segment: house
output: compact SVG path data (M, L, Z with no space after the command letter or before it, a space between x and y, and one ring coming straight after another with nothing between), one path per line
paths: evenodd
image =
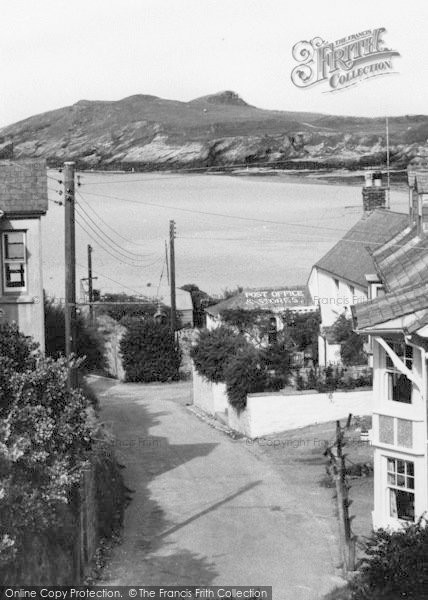
M362 334L369 334L372 340L374 377L373 388L373 419L372 442L374 449L374 509L372 515L374 528L400 528L403 523L415 521L428 510L428 457L427 453L428 389L428 215L427 207L428 184L428 171L418 173L409 168L410 200L407 226L396 233L385 243L371 252L376 274L385 291L385 295L352 307L355 331Z
M46 165L44 161L34 160L0 160L0 256L1 262L0 323L15 322L24 334L32 336L44 351L44 314L41 243L41 217L46 214L48 206Z
M331 327L342 313L350 314L351 305L366 301L383 293L382 286L377 275L370 249L375 248L387 241L390 237L403 230L408 223L408 215L391 211L386 208L386 188L382 186L381 173L366 172L365 185L362 189L362 196L364 213L362 217L312 268L308 282L308 287L315 304L319 305L321 320L320 336L318 341L320 366L340 362L340 345L336 343L331 332Z
M194 325L193 303L191 293L180 288L176 288L176 306L177 316L179 317L182 327L193 327ZM164 306L171 307L170 289L166 286L161 286L158 291L158 298Z
M307 286L290 286L292 287L246 289L239 293L214 305L207 307L205 310L207 317L207 328L211 330L219 326L222 322L221 313L226 310L237 309L251 310L254 309L261 309L266 310L276 315L276 325L277 329L282 329L282 322L278 314L288 311L299 313L310 313L318 311L318 306L314 305Z

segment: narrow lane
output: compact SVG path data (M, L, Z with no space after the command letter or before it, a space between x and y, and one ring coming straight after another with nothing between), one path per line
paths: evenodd
M133 499L126 512L122 544L114 548L110 564L105 568L102 584L111 585L273 585L274 600L318 600L337 584L337 559L330 490L316 491L316 501L303 489L290 485L265 461L258 460L246 447L244 440L233 440L200 420L183 405L190 399L190 385L181 383L164 385L118 384L101 393L102 417L112 427L117 439L116 444L119 461L125 465L125 485L134 490Z

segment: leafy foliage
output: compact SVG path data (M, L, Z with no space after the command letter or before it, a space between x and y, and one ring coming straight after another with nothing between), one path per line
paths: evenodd
M150 382L157 381L162 382L178 379L181 360L181 353L176 343L175 338L168 325L161 325L152 320L142 321L138 319L128 319L127 324L127 331L121 339L120 347L127 381L134 381Z
M368 542L366 550L367 557L363 559L361 568L359 573L351 583L352 600L398 600L404 598L411 600L419 600L426 597L428 586L428 531L425 520L421 519L416 523L408 526L400 531L392 532L381 530L376 531Z
M102 338L95 329L90 326L83 317L77 316L77 338L76 343L78 357L84 357L83 366L85 370L103 370L105 366L104 349L104 343ZM65 315L63 306L56 304L54 300L45 300L45 337L46 353L49 357L57 358L65 353Z
M238 410L245 408L247 394L257 392L280 389L286 383L289 371L289 356L286 338L280 339L274 344L267 347L257 348L242 334L235 331L228 326L224 325L210 331L202 330L199 336L197 343L191 350L191 356L198 372L214 383L225 383L230 404Z
M0 404L0 567L3 583L18 585L34 576L61 584L70 571L77 528L76 513L79 501L76 491L82 472L91 461L95 466L95 474L98 530L100 534L109 535L120 519L124 501L124 490L120 472L114 457L111 440L107 439L84 392L79 389L69 390L67 382L69 367L78 367L81 361L75 360L44 358L38 353L36 343L19 332L16 326L7 325L0 327L0 382L7 382L7 401ZM102 447L98 444L100 437L104 443Z
M367 337L357 334L353 330L352 320L347 318L343 313L338 318L332 327L332 332L337 343L341 343L341 358L344 365L358 365L367 364L367 355L364 350L364 345L367 341Z
M313 361L316 365L318 362L318 338L320 327L320 312L303 313L301 314L289 311L285 311L281 316L286 329L297 351L303 352L309 349Z
M5 542L0 548L0 560L9 560L19 551L28 535L52 531L53 536L62 530L66 538L71 532L64 532L61 505L67 504L72 487L77 483L93 442L93 426L88 416L88 402L80 390L69 390L67 384L68 365L64 358L55 360L38 356L35 363L31 353L21 365L21 371L14 371L13 363L0 360L0 377L9 379L9 403L2 407L2 419L0 423L0 510L2 517L0 521L0 538ZM17 332L16 338L20 344L21 336Z
M238 410L244 409L246 405L247 394L251 392L260 392L265 391L267 380L267 373L259 352L252 346L248 344L245 348L242 348L238 354L233 357L226 363L225 370L225 377L226 387L229 403Z
M359 387L372 386L372 369L366 367L363 371L359 370L357 371L352 367L343 367L332 365L329 366L320 368L312 368L308 370L301 369L298 373L296 381L298 390L316 390L321 393L327 392L331 392L339 388L352 390Z
M222 326L210 331L206 329L201 331L196 345L191 348L191 356L198 372L214 383L225 382L225 368L229 359L236 355L239 350L247 346L249 344L243 336L235 333L228 326Z

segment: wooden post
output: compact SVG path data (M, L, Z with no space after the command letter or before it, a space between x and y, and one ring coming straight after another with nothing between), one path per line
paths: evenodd
M87 247L88 261L88 290L89 312L89 317L91 326L95 325L94 324L94 311L92 301L93 303L93 288L92 265L92 251L93 251L92 247L89 243Z
M64 162L64 184L65 228L65 352L67 359L72 354L76 352L76 305L75 240L75 162ZM69 387L77 387L77 373L75 369L70 369L69 374Z
M171 329L174 334L176 330L176 300L175 277L175 244L174 246L175 238L175 223L172 219L170 222L170 280L171 302Z

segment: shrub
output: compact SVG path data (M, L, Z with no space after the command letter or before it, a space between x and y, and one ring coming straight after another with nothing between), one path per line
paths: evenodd
M398 600L404 598L411 600L417 600L427 597L428 581L428 531L424 519L401 530L394 532L379 530L373 534L367 545L366 552L367 557L363 559L360 572L351 583L352 596L353 600Z
M193 346L190 353L195 365L196 370L210 381L217 383L226 381L225 370L228 361L236 355L239 350L249 345L244 336L235 333L229 328L225 326L221 326L211 331L205 329L201 331L195 346Z
M261 359L260 352L249 344L245 347L240 349L236 355L227 362L224 372L227 392L229 403L239 411L244 409L246 404L247 393L262 392L268 388L268 375L266 366Z
M70 538L70 531L63 515L72 488L78 481L92 444L92 425L88 416L88 403L80 390L69 390L67 384L68 367L65 357L55 361L50 358L44 359L40 357L34 369L11 373L9 390L10 398L0 426L0 509L2 516L0 526L0 539L11 540L4 561L20 553L32 535L49 533L57 539L62 536L65 544Z
M120 342L120 347L127 381L135 382L139 381L146 382L178 380L181 360L181 354L175 340L175 336L167 325L162 325L152 321L131 320L127 321L127 330Z
M85 357L83 364L84 369L89 371L94 370L103 370L105 366L104 347L104 342L102 338L95 328L89 326L83 317L77 316L77 338L76 343L77 355L80 357ZM51 357L56 358L65 353L65 315L63 306L55 304L53 300L45 300L45 336L46 354Z

